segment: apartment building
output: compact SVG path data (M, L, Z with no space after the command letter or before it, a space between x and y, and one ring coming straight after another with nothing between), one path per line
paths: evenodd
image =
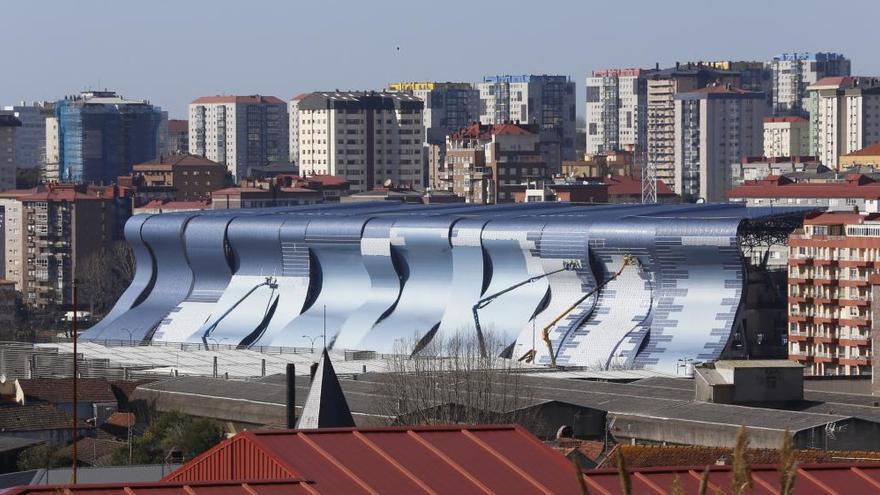
M10 114L0 114L0 191L11 189L15 188L15 182L17 165L16 156L16 145L18 133L22 126L22 122L16 117Z
M27 191L12 191L0 194L0 200L4 208L5 260L6 278L14 282L28 305L40 308L70 305L73 276L76 264L99 252L101 247L121 238L121 223L130 213L130 201L122 200L116 187L87 188L68 184L54 184Z
M59 153L58 171L59 179L64 182L82 184L96 183L111 184L118 176L130 173L131 165L155 158L159 151L159 134L163 113L160 108L152 105L146 100L128 100L111 91L88 91L56 102L55 115L58 125Z
M789 312L788 323L789 359L805 364L808 374L820 376L833 375L865 375L871 373L872 285L876 282L875 267L880 260L880 215L845 212L821 213L805 220L803 229L794 232L789 238L788 283Z
M46 118L54 115L54 103L41 101L29 105L22 101L19 105L5 106L0 109L0 113L11 114L21 121L22 125L17 131L15 152L17 167L22 168L34 169L46 161Z
M499 124L510 122L537 125L540 133L542 153L549 170L559 172L562 160L575 160L576 115L575 82L562 75L498 75L484 77L482 82L478 84L480 99L480 122L486 124Z
M212 192L225 187L226 166L200 156L185 154L162 155L154 160L134 165L131 176L120 178L119 183L136 188L138 198L165 199L179 202L206 201L211 199Z
M833 168L839 168L839 161L841 156L864 148L872 144L880 142L880 79L864 77L828 77L818 80L807 88L809 92L811 154L815 155L826 165Z
M409 93L422 100L424 104L423 117L423 127L425 131L425 143L432 144L445 144L446 135L467 126L480 119L480 92L471 83L457 82L395 82L388 85L389 91Z
M796 157L809 155L809 123L807 119L797 116L788 116L786 117L765 117L763 124L763 156L768 158L779 157Z
M419 189L424 188L423 157L423 101L407 92L321 92L311 93L299 99L297 104L299 168L302 175L333 175L342 177L350 183L352 192L364 192L389 181L394 184Z
M738 162L744 157L760 154L763 150L763 119L770 112L763 93L747 91L728 85L717 84L705 88L675 95L674 155L675 159L675 192L687 200L703 199L709 202L726 201L726 193L732 184L731 164Z
M647 77L652 72L636 68L628 69L608 69L595 71L586 80L586 154L591 155L621 150L626 148L645 150L647 138Z
M647 82L647 152L646 161L656 167L658 179L662 180L670 187L675 188L675 95L692 91L714 84L739 86L741 79L739 73L697 64L678 64L674 67L653 71Z
M299 102L309 93L302 93L295 96L287 102L288 108L289 132L289 161L295 164L299 164L299 120L297 116Z
M467 203L485 204L514 202L516 193L527 180L546 177L548 172L540 150L540 129L535 125L513 124L494 124L484 125L475 123L448 136L445 167L440 173L439 188L464 198Z
M809 112L806 102L807 98L807 87L826 77L849 76L851 68L850 60L838 53L804 53L783 53L773 58L769 63L772 75L772 92L773 112L777 115L797 115L806 116Z
M273 162L289 161L288 138L289 127L288 116L288 105L277 97L258 95L242 96L209 96L197 98L189 106L189 153L201 156L225 165L236 181L245 177L248 166L263 166Z

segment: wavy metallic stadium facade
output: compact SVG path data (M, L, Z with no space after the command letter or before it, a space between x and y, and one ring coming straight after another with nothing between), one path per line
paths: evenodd
M132 217L124 230L138 263L135 278L108 316L85 333L86 339L220 343L237 345L302 346L325 333L335 348L393 352L400 340L448 338L461 332L476 333L472 308L479 300L531 277L552 274L504 294L479 311L481 327L506 343L513 358L535 347L537 363L550 363L550 351L540 341L540 330L564 314L549 330L558 364L607 368L617 366L676 371L681 359L708 361L718 358L736 333L743 302L745 263L738 240L744 225L752 229L781 218L799 220L804 211L752 208L732 204L580 206L562 203L480 206L458 204L431 206L376 202L269 209L215 210ZM639 260L613 279L627 254ZM581 262L574 270L559 270L571 259ZM605 286L579 303L592 289L611 279Z

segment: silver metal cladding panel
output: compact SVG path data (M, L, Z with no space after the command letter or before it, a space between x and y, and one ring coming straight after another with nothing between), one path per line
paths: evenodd
M188 222L199 215L199 212L155 215L148 218L141 228L141 238L148 247L156 263L155 279L151 289L143 302L112 321L97 338L141 341L152 337L152 332L168 313L187 297L192 286L193 278L184 247L183 234ZM86 338L95 338L87 334Z
M144 224L151 216L147 215L137 215L130 218L124 226L124 236L133 253L136 269L132 281L117 301L109 313L98 323L82 334L82 338L91 339L108 338L103 335L115 320L137 305L142 298L146 296L146 292L155 278L155 265L153 257L149 249L142 239L141 231ZM125 338L130 338L126 333Z
M392 259L390 234L395 218L373 218L366 224L360 243L362 259L370 280L370 289L367 300L347 318L334 342L335 347L345 349L355 349L362 348L362 341L379 321L390 312L397 302L401 292L401 280L396 270Z
M439 325L444 310L448 304L452 280L452 249L449 238L451 227L458 218L453 216L419 218L403 218L396 221L389 231L391 252L407 275L393 312L377 323L367 335L359 341L358 347L383 352L392 352L399 340L403 346L408 341L416 341Z
M265 285L267 277L278 277L282 270L279 230L287 217L275 214L234 218L227 228L227 237L235 258L236 270L210 318L189 340L210 343L238 344L254 333L277 308L278 294L277 290Z

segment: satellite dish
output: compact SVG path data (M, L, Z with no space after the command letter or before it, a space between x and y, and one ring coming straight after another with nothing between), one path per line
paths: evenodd
M4 374L0 374L0 384L6 383L7 379L6 375Z
M383 182L383 187L388 188L390 188L392 185L392 181L390 178L386 178Z

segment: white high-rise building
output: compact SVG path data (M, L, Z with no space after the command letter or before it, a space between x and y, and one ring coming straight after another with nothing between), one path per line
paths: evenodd
M300 161L299 154L299 120L297 115L298 111L298 104L304 97L308 95L306 92L293 97L288 103L289 137L289 160L298 166Z
M198 98L189 105L189 150L191 154L199 155L225 165L237 181L247 175L249 167L259 167L275 162L287 162L290 158L288 148L288 105L275 96L248 95L250 96L212 96Z
M810 128L810 145L813 152L824 165L837 169L840 156L859 150L869 145L880 142L880 79L864 77L826 77L809 86Z
M773 58L769 63L772 75L772 92L773 112L778 115L805 115L809 111L806 106L807 88L822 78L836 76L849 76L851 68L850 60L838 53L823 53L785 53Z
M796 157L809 155L809 120L796 116L788 116L786 117L765 117L763 125L763 141L764 151L763 156L768 158L779 157Z
M45 137L46 119L53 115L54 104L47 102L35 102L31 106L22 101L19 105L9 106L4 106L1 112L13 114L23 125L17 130L16 141L16 163L19 168L36 168L46 161Z
M769 110L764 93L747 91L727 85L715 85L675 96L675 143L674 147L675 167L675 192L687 200L702 199L709 202L722 202L727 200L726 192L732 185L732 163L739 163L743 157L759 155L763 150L763 132L762 123Z
M610 69L595 71L586 80L586 153L590 155L630 148L645 150L647 135L647 82L646 77L651 72L640 69Z
M299 170L302 175L333 175L342 177L349 181L351 192L361 192L374 189L388 181L395 185L420 189L424 188L423 154L423 102L412 94L395 92L315 92L302 97L297 103Z
M480 122L485 124L503 123L508 122L538 125L540 130L542 154L550 172L560 172L562 160L576 160L575 151L576 119L575 82L563 75L502 75L485 77L478 85L480 96Z

